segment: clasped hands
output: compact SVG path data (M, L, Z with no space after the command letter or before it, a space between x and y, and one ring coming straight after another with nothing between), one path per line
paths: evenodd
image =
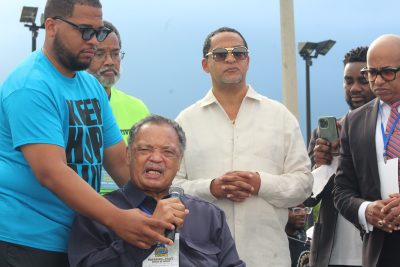
M365 214L367 222L372 225L386 232L392 233L391 232L400 230L400 194L398 193L389 195L389 198L382 200L377 200L369 204L366 209Z
M210 190L213 196L219 199L224 198L228 199L234 202L243 202L252 195L257 195L259 191L261 183L261 179L259 173L255 172L243 171L230 171L219 177L214 179L211 183Z

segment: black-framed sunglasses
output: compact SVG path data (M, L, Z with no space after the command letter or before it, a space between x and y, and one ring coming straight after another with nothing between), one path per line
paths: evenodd
M400 71L400 67L395 68L395 67L374 68L373 68L365 67L360 71L362 75L362 76L370 82L375 82L376 79L379 74L383 80L387 82L388 82L392 81L396 79L396 73Z
M216 48L212 51L207 53L205 57L212 55L212 58L217 62L224 61L227 57L229 52L233 55L236 60L245 60L248 56L249 50L244 46L237 46L239 47L227 48Z
M102 27L98 29L97 30L92 27L85 25L78 25L65 19L64 18L59 16L56 16L51 19L58 20L60 20L70 25L81 32L83 41L88 41L92 39L95 34L97 40L100 42L104 41L108 35L112 32L112 30L106 27Z

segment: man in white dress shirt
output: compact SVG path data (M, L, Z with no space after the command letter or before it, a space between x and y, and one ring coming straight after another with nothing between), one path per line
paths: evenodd
M234 237L240 257L250 266L290 266L290 257L287 238L284 230L288 218L287 209L305 200L311 193L313 179L310 171L310 163L297 120L282 104L259 94L246 82L246 75L249 65L248 45L242 35L234 29L225 27L216 30L209 34L204 43L202 65L205 72L210 74L212 87L205 97L180 113L176 120L183 128L187 136L187 148L181 166L174 183L181 185L187 193L201 197L215 203L225 211L228 223Z

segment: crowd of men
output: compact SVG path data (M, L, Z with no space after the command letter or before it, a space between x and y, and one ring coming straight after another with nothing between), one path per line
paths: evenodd
M103 20L101 3L97 0L47 0L44 14L46 34L43 48L29 55L1 84L0 91L0 218L0 266L36 267L57 266L312 266L348 266L385 267L398 266L400 255L395 251L400 243L400 204L399 183L400 129L399 122L400 90L400 35L379 36L369 47L352 48L344 57L344 90L349 112L337 121L341 137L333 142L321 138L319 129L315 129L307 151L297 120L284 105L258 93L245 79L250 65L249 47L243 35L236 29L225 27L214 30L206 37L203 47L202 69L211 77L211 88L204 97L181 112L175 121L158 115L152 115L142 101L113 87L120 77L120 65L124 55L120 34L114 24ZM320 206L311 242L303 228L313 206ZM329 167L336 170L322 177L321 173Z

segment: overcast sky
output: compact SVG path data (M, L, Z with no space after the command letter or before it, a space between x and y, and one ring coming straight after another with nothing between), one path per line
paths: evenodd
M116 25L122 35L122 50L126 52L122 65L122 76L117 88L142 99L152 112L174 118L181 110L204 96L210 86L210 79L201 69L202 46L206 35L213 30L222 26L237 28L245 37L249 46L251 61L247 81L259 92L273 99L282 101L281 82L281 74L279 0L249 0L245 1L225 0L103 0L103 18L111 21ZM385 33L399 34L400 24L399 19L400 1L396 0L374 1L370 0L294 0L295 18L296 42L307 41L319 42L330 38L337 42L328 54L315 59L311 68L311 112L312 126L316 127L317 117L323 115L341 116L347 111L342 86L343 67L342 60L345 53L353 47L369 45L375 38ZM0 84L14 67L31 52L31 33L19 20L22 6L37 6L42 14L46 0L14 0L0 2L0 23L2 27L2 40L0 44L3 60L0 69ZM305 66L301 57L297 56L298 95L299 99L300 123L305 136ZM37 42L38 49L42 46L45 32L41 29Z

